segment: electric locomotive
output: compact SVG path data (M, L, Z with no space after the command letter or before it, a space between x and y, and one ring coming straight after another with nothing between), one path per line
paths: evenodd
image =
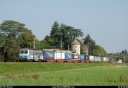
M34 50L26 48L24 48L20 50L19 57L20 61L43 61L43 54L41 50Z

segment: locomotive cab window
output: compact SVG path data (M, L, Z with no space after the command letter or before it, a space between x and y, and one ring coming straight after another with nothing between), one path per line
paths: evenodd
M27 51L24 52L27 53Z
M19 52L22 54L25 52L23 51Z

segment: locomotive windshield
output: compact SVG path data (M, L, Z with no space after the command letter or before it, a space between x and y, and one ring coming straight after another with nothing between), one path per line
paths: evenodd
M25 54L29 52L27 51L22 51L19 53L24 54L25 52Z

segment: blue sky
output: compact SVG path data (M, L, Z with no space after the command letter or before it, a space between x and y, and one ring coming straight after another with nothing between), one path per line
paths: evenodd
M84 32L84 36L83 39L87 34L91 34L90 35L95 42L105 48L105 50L109 53L123 51L121 50L126 49L128 50L128 4L128 0L0 0L0 24L5 20L12 20L17 21L21 23L24 23L28 29L32 30L33 34L36 35L37 39L39 40L43 40L45 36L50 34L51 28L52 24L53 26L54 21L58 21L60 24L63 23L67 25L72 26L76 28L82 29L83 34Z

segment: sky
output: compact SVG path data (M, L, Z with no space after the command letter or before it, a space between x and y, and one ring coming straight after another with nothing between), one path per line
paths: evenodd
M45 36L50 34L51 28L54 22L54 21L58 21L59 24L63 23L69 26L72 26L78 29L81 29L84 34L83 39L88 34L90 34L91 38L99 45L103 47L109 53L121 52L122 50L127 49L128 51L128 0L0 0L0 23L1 25L4 20L12 20L20 22L25 24L25 27L32 31L32 32L36 37L38 40L42 40L46 37Z

